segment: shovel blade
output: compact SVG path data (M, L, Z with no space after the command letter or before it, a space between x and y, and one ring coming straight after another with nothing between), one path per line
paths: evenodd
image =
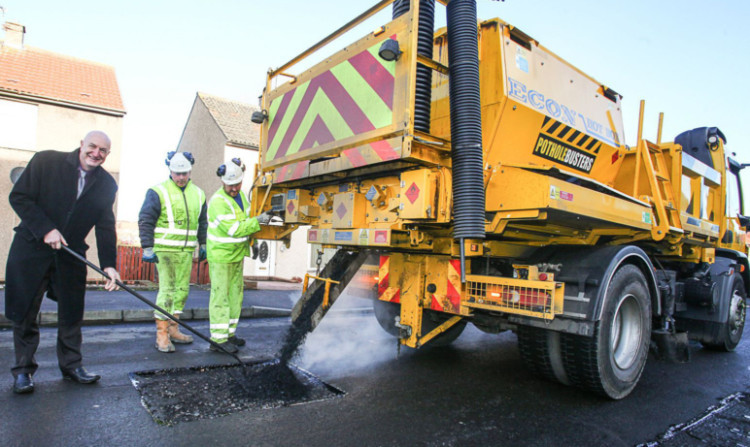
M654 348L654 354L660 359L669 361L675 363L686 363L690 361L689 341L687 332L680 332L672 333L665 331L653 331L652 338Z

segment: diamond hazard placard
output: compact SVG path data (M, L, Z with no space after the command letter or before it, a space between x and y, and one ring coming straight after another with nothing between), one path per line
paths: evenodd
M405 194L407 198L413 205L419 196L420 190L416 183L412 182L412 183Z

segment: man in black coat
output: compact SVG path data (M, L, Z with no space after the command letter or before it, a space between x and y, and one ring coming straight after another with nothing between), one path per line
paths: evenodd
M34 385L31 378L38 366L34 358L39 341L37 318L45 292L58 302L58 326L57 353L59 366L64 378L80 383L95 383L101 376L88 373L82 365L81 347L82 337L81 332L87 271L86 265L60 249L63 244L84 256L88 247L84 240L94 226L101 268L111 277L104 286L109 291L117 289L115 281L120 279L116 269L116 236L113 209L117 186L112 176L101 167L110 152L111 144L107 135L100 131L92 131L86 135L79 148L72 152L44 151L35 154L12 189L9 198L11 206L20 218L8 257L6 272L6 315L13 323L16 364L11 369L14 379L14 393L32 393Z

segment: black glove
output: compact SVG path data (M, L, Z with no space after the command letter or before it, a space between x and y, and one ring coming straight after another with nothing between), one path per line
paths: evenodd
M271 220L273 216L273 215L270 211L266 211L256 217L259 223L263 225L267 225Z
M250 257L254 260L258 258L259 252L259 247L257 241L254 240L252 245L251 247L252 257Z

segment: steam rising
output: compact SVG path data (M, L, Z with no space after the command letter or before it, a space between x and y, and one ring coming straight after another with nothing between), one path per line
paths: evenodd
M318 374L338 376L357 371L372 369L385 362L394 360L397 355L397 339L389 335L380 327L372 313L356 313L351 307L344 309L338 306L342 301L346 302L348 297L342 297L332 308L329 314L322 320L320 325L309 335L301 351L297 364L306 369L314 370ZM368 300L357 300L367 305L371 306Z

